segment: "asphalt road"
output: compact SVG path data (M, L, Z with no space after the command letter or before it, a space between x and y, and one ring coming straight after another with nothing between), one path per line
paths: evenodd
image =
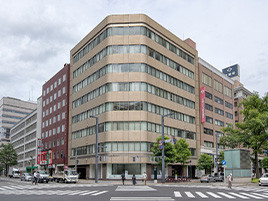
M17 179L6 179L0 178L0 201L77 201L131 201L143 201L156 200L160 201L193 200L216 200L220 201L239 200L268 200L268 187L249 187L245 186L239 187L235 187L231 190L222 185L217 186L208 184L201 185L193 184L164 185L160 184L154 185L154 184L145 186L140 184L136 186L128 185L96 184L74 184L54 183L54 182L46 184L46 183L36 185L32 185L31 182L23 182Z

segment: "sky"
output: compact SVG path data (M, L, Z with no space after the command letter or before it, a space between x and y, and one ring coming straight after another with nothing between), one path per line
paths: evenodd
M263 0L152 0L54 0L0 0L0 99L7 96L26 100L36 101L42 92L42 85L61 69L65 63L70 63L70 50L99 23L108 15L115 14L129 14L142 13L147 15L177 36L182 39L191 38L197 45L198 55L219 70L234 64L240 64L240 80L248 90L259 92L262 97L267 91L268 69L268 1Z

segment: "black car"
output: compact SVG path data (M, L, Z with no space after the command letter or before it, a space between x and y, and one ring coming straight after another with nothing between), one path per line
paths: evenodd
M214 174L214 178L216 182L219 181L219 182L223 182L224 180L224 173L223 172L219 172L217 176L217 173Z

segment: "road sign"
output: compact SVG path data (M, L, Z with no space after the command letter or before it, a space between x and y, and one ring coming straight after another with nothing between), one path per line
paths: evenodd
M159 144L162 144L162 140L159 140Z
M226 165L226 161L224 159L222 162L222 165Z
M159 145L159 149L162 149L162 145Z

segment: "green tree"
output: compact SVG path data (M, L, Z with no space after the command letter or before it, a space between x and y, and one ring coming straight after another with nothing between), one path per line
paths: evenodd
M254 157L254 162L256 169L256 177L259 178L260 176L259 171L258 154L263 153L264 148L267 147L268 141L267 142L268 137L268 133L266 133L268 126L268 94L264 97L262 99L256 91L252 96L250 96L242 101L238 106L243 108L240 112L244 118L242 123L236 123L237 130L230 126L225 130L224 128L223 130L229 137L229 141L225 145L230 147L234 147L234 142L238 144L241 143L245 147L252 149ZM221 143L223 142L225 137L222 137L223 139Z
M218 165L219 163L218 167L222 169L222 162L224 159L224 151L221 151L219 155L218 156Z
M220 138L219 144L224 146L227 147L231 147L229 148L233 149L238 146L240 142L240 138L239 131L233 128L233 125L229 124L228 123L227 127L222 127L221 130L223 131L224 135L224 136Z
M164 146L165 165L170 164L168 163L173 163L175 162L175 158L176 152L172 143L165 143ZM162 149L159 149L159 140L162 140L162 136L160 136L155 140L157 141L153 144L152 151L154 154L154 156L162 156ZM164 136L164 140L168 140L171 139L166 136ZM160 159L158 163L160 165L162 164L162 160Z
M206 170L207 173L207 171L211 172L211 169L214 165L212 156L211 156L207 154L203 154L199 157L198 162L197 168L200 170Z
M268 157L264 157L262 161L261 162L262 168L266 169L265 170L265 172L267 172L268 166Z
M10 166L17 165L17 154L13 147L10 143L6 144L2 144L2 149L0 151L0 163L4 164L6 169L6 175L7 177L8 170Z
M181 164L183 167L184 165L189 163L189 160L191 156L191 153L189 149L189 144L185 141L187 140L182 138L178 140L177 141L175 145L174 145L176 153L175 160L176 162Z

